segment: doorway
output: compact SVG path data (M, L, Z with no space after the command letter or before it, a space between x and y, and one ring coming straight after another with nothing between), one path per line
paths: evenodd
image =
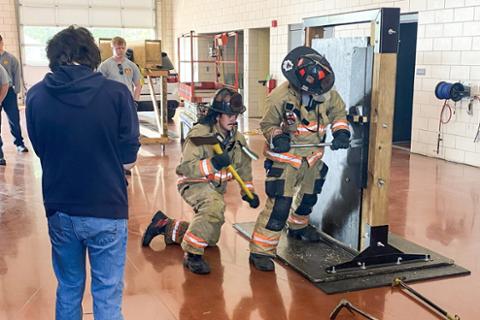
M264 114L267 91L268 80L270 76L270 32L269 28L257 28L253 29L249 29L244 32L249 34L245 38L246 43L245 60L249 62L245 64L245 74L247 75L245 78L245 102L246 102L248 118L261 118Z
M410 21L403 24L401 20L400 29L399 49L397 59L396 94L395 99L395 103L393 127L393 147L404 149L410 151L411 141L412 120L413 102L414 85L417 33L418 23Z

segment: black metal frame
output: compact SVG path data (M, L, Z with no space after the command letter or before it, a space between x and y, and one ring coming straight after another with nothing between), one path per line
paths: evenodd
M330 15L318 17L305 18L303 22L305 27L332 27L342 25L365 23L369 22L374 24L374 43L372 43L375 53L397 53L400 27L400 8L380 8L378 9ZM404 262L425 261L429 261L431 257L427 254L411 254L405 253L394 247L388 243L388 225L372 226L370 229L370 241L369 246L350 261L326 268L326 272L333 273L344 270L361 269L391 264L400 264Z
M337 14L318 17L305 18L303 21L304 27L331 27L343 25L357 24L371 22L375 22L375 40L374 49L376 53L397 53L398 51L399 28L400 18L400 8L382 8L377 9L346 13Z

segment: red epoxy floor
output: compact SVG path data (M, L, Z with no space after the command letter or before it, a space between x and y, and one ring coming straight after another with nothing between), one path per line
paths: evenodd
M179 141L174 141L166 147L167 156L163 156L158 146L147 146L141 150L138 164L130 178L130 204L129 237L123 309L126 319L170 320L217 319L325 319L343 297L379 319L439 319L436 315L395 289L383 288L359 291L346 294L326 295L289 267L277 264L276 273L263 273L251 269L248 263L248 242L232 228L232 223L255 220L257 212L239 199L237 186L231 185L227 198L226 220L218 248L208 248L206 256L212 267L212 273L207 276L197 276L185 271L182 265L182 251L176 246L166 248L160 239L155 239L150 249L140 248L140 236L155 210L162 209L174 218L189 218L192 212L177 192L175 170L180 154ZM472 271L472 275L417 283L412 286L451 313L456 313L464 320L480 318L480 254L480 173L480 169L410 154L394 149L389 213L391 230L407 239L454 259L459 264ZM55 281L50 260L50 246L42 203L40 183L41 172L39 163L34 153L18 154L14 150L4 114L2 129L7 166L0 168L0 319L16 319L41 320L54 318ZM254 164L254 181L263 201L265 196L263 188L264 173L261 160ZM84 305L85 319L93 319L88 286ZM261 136L249 136L253 149L259 153L262 142ZM360 319L343 310L338 319Z

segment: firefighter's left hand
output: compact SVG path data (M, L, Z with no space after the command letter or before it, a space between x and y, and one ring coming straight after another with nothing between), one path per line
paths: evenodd
M257 208L260 204L259 198L257 194L253 193L253 199L247 198L249 197L245 194L246 195L242 196L242 200L243 200L249 203L249 206L252 208Z
M334 139L332 140L331 149L333 150L344 149L348 149L350 146L350 132L347 130L343 130L343 129L333 133Z

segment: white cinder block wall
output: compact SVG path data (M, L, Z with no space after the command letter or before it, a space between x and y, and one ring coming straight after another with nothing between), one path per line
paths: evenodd
M6 50L18 57L19 57L18 30L17 29L17 21L14 2L16 0L0 0L0 34L2 35Z
M441 80L468 82L472 84L480 84L480 0L413 0L393 1L371 0L244 0L161 0L171 3L171 12L165 13L170 16L175 39L178 34L191 30L198 32L215 32L270 27L272 20L278 20L278 27L270 29L270 73L281 82L283 78L280 69L281 60L287 52L288 44L288 25L302 22L302 18L322 15L384 7L400 7L402 13L419 12L419 18L416 69L425 69L425 75L416 75L415 82L412 134L412 152L480 167L480 143L473 143L480 117L480 104L475 102L472 116L466 113L467 103L458 104L450 122L442 127L443 141L440 154L436 154L438 122L442 103L434 97L434 87ZM350 27L344 30L342 34L359 35Z
M288 25L302 22L302 18L336 13L384 7L400 7L402 13L419 12L419 21L416 69L425 69L425 75L416 75L415 80L412 137L412 151L417 153L480 167L480 143L473 142L480 117L480 104L476 102L471 116L466 113L467 104L457 104L452 120L442 128L443 142L440 154L436 155L437 130L441 104L434 96L433 89L440 80L469 82L473 84L480 84L480 0L413 0L393 1L371 0L241 0L157 0L159 34L163 42L163 48L176 60L176 39L179 34L194 30L200 33L271 27L271 20L278 20L278 27L270 29L270 74L282 82L280 63L288 49ZM7 49L18 56L18 34L13 0L0 0L0 32L4 35Z

